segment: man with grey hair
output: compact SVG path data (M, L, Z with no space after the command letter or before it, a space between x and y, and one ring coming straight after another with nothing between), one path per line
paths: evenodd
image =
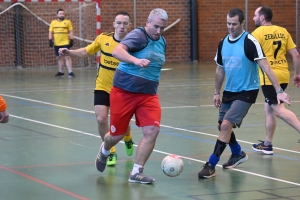
M165 62L166 41L162 35L167 24L168 16L165 10L158 8L151 11L147 20L145 27L138 28L130 32L126 36L113 51L112 55L121 61L118 66L114 76L113 87L110 94L110 103L111 107L110 118L110 130L105 136L96 161L96 165L99 171L103 172L105 168L110 148L119 142L124 137L129 123L133 115L135 115L137 127L142 127L143 136L137 148L135 162L132 170L129 176L128 182L149 184L155 182L154 178L148 176L143 173L144 167L154 148L157 136L160 130L161 110L157 90L159 83L161 69Z

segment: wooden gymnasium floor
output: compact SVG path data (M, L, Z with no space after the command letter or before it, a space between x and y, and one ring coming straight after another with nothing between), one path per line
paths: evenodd
M75 199L108 200L179 200L183 199L208 200L215 200L286 199L293 200L300 199L300 145L298 141L300 136L296 131L279 119L278 125L273 143L275 152L273 156L267 156L256 153L251 149L251 144L265 138L265 129L262 93L260 93L256 104L252 106L240 129L235 130L237 137L243 149L249 155L249 160L232 170L224 170L220 167L230 157L230 149L226 148L216 169L218 175L211 179L199 180L197 175L213 150L218 133L216 126L218 111L212 104L212 99L214 91L214 64L181 63L181 64L168 63L162 73L159 89L162 111L161 131L156 144L155 149L145 167L145 173L157 178L155 184L149 185L127 183L127 179L134 161L134 156L130 157L126 155L123 141L117 145L118 161L116 167L109 167L102 173L98 172L94 165L95 156L98 152L101 141L98 135L93 105L93 97L94 81L96 73L96 69L75 69L76 78L71 79L67 77L55 78L56 69L46 70L20 70L0 71L0 92L7 101L10 114L9 124L0 124L0 200L7 200L71 200ZM163 174L160 167L161 161L169 153L181 155L185 164L183 173L175 178L168 177ZM300 90L293 86L292 81L287 90L292 100L292 104L289 108L300 117ZM132 120L133 140L138 143L141 137L141 131Z

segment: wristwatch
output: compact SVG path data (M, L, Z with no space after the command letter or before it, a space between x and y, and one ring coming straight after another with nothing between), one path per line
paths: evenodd
M283 93L284 92L282 88L280 88L276 91L277 95L279 93Z

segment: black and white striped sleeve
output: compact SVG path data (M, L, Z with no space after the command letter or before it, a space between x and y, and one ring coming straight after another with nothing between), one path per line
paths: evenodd
M258 60L266 58L266 57L261 46L254 36L253 36L250 34L248 34L247 38L245 40L244 51L245 49L245 54L250 61L256 62Z
M224 37L219 43L216 54L214 59L216 62L218 66L223 67L222 55L221 53L224 39Z

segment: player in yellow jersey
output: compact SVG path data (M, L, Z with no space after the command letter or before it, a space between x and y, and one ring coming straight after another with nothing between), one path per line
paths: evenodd
M54 46L55 53L58 61L59 70L57 74L55 76L59 77L64 75L63 69L64 61L65 60L67 68L68 68L68 73L69 77L73 77L75 76L73 72L72 71L72 61L70 57L68 56L59 55L58 51L60 47L61 48L66 48L70 49L73 45L73 29L71 21L67 19L65 19L65 13L63 9L58 9L57 12L57 19L53 20L52 21L50 25L49 32L49 46L52 47Z
M99 134L103 140L105 135L109 130L108 119L108 115L110 104L110 93L112 86L113 79L115 71L120 61L112 56L112 53L114 49L125 36L128 32L129 27L130 23L130 16L127 12L121 11L116 13L115 20L113 24L115 31L111 33L102 33L95 39L93 43L84 48L74 50L70 50L66 48L59 49L59 54L83 58L101 51L101 55L99 67L98 72L96 79L96 85L94 93L94 100L95 112L98 123L98 128ZM128 126L128 130L124 137L126 152L129 156L133 154L134 148L132 138L132 134L130 130L130 126ZM117 156L115 147L111 147L108 159L107 165L116 165Z
M292 112L284 107L283 102L277 103L276 94L284 91L289 82L290 76L286 55L287 51L292 56L294 67L294 86L295 84L298 88L300 84L300 79L299 64L300 64L298 52L290 34L285 28L271 24L273 15L272 11L269 7L263 6L256 9L253 20L258 28L251 33L258 41L261 45L269 63L277 78L282 88L280 91L275 91L274 87L266 75L262 70L259 70L260 82L265 99L264 109L266 114L266 140L258 144L253 144L252 147L255 151L270 155L273 154L273 149L272 142L276 126L276 117L280 118L300 133L300 123L296 115Z

